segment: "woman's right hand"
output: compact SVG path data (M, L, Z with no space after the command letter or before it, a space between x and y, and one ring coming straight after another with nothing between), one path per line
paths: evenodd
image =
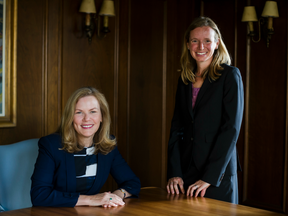
M178 185L180 189L183 194L185 194L184 186L184 182L181 177L173 177L168 180L167 187L167 192L170 193L174 194L176 191L176 194L179 194L179 192Z
M108 192L103 192L105 193L101 193L94 195L80 195L76 204L76 206L81 206L85 205L92 206L114 207L115 207L119 205L121 206L125 205L125 203L120 197L115 194Z

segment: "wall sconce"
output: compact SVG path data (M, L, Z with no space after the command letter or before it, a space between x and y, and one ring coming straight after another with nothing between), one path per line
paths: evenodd
M108 17L111 16L115 16L114 3L114 1L110 0L103 0L102 6L98 15L98 17L97 36L100 38L105 37L107 33L111 32L108 28ZM96 19L95 16L93 17L89 14L96 14L96 9L95 5L94 0L82 0L82 2L79 11L80 12L86 13L85 20L85 27L86 35L88 38L89 44L91 43L93 34L94 34L95 30L95 26L94 19ZM103 36L100 35L100 16L104 16L103 21L103 27L101 31L105 35Z
M86 35L88 38L89 44L91 43L93 34L94 34L95 29L95 25L90 14L96 13L96 8L94 2L94 0L83 0L80 7L79 12L86 13L85 20L85 27Z
M244 22L248 22L249 30L249 34L248 34L252 39L255 42L253 39L253 38L255 35L254 29L253 26L253 22L257 22L258 20L256 13L255 8L254 6L246 6L244 9L244 10L242 18L242 20L240 21Z
M254 6L248 6L244 8L244 10L242 18L242 22L248 22L249 30L249 34L248 34L251 38L253 42L258 43L261 39L261 30L260 25L266 26L268 27L264 28L265 32L266 40L267 47L269 47L269 43L273 33L274 35L273 22L273 18L275 18L279 17L278 9L276 1L266 1L265 6L264 8L261 16L266 18L267 19L261 18L258 20L260 21L258 21L255 8ZM255 34L253 27L253 22L258 22L259 28L259 38L256 42L253 38Z
M108 27L108 17L111 16L115 16L114 3L114 1L110 0L104 0L102 4L102 6L98 16L98 37L100 37L100 16L104 16L103 19L103 27L101 31L103 33L105 38L106 34L110 32L110 31Z

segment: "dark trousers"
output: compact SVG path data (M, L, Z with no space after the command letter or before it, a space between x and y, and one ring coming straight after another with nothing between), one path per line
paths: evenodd
M224 175L223 179L219 187L214 187L216 186L211 185L208 187L204 196L205 197L228 202L236 204L238 204L238 185L237 174L231 176L227 175ZM185 191L187 191L188 187L194 183L199 180L201 180L201 172L197 170L197 169L193 163L192 161L192 163L187 171L188 172L185 172L183 176L184 186Z

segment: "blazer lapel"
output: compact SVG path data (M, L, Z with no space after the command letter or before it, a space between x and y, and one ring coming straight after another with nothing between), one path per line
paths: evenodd
M211 84L208 78L208 76L207 76L204 81L201 87L197 97L195 105L193 111L194 114L195 112L195 111L200 102L203 97L204 94Z
M188 92L187 97L188 105L188 109L190 114L193 120L194 118L194 116L192 108L192 83L190 82L189 81L187 86L186 84L186 92Z
M65 156L66 165L66 169L67 177L66 175L67 187L67 191L70 192L76 192L76 177L75 164L74 155L70 153L65 152L66 158Z

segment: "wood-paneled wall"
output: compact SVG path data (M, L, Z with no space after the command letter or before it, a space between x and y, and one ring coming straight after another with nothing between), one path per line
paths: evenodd
M68 1L64 0L27 0L18 2L17 97L17 126L13 128L0 128L0 144L9 144L22 140L44 136L55 131L58 126L63 109L68 98L73 91L82 86L94 86L104 93L109 103L112 120L112 131L117 137L120 151L133 170L139 177L143 186L153 186L166 187L166 152L171 120L174 108L174 100L180 68L179 62L182 46L184 32L192 20L199 15L209 16L218 24L226 45L233 59L233 64L240 69L246 91L245 116L237 145L243 170L238 176L239 182L240 200L242 204L283 212L287 213L287 167L288 163L287 140L288 129L287 110L287 38L287 11L288 5L286 0L277 0L280 17L274 20L274 33L268 49L263 38L259 43L253 43L247 36L247 25L241 22L243 8L247 5L255 5L259 18L265 4L265 0L217 0L148 0L144 1L124 0L115 0L116 17L109 18L109 27L112 31L104 39L98 39L95 34L90 45L82 29L84 15L78 12L81 0ZM114 188L115 184L110 178L104 190ZM97 10L99 12L102 0L95 0Z
M287 1L277 1L280 18L274 19L274 25L275 33L272 37L269 48L266 47L266 40L262 39L258 44L251 41L248 45L250 51L248 52L250 57L247 67L248 68L247 75L250 81L249 97L247 110L246 123L247 127L245 145L246 149L246 164L244 176L244 189L243 187L244 196L243 203L246 204L274 210L287 212L286 204L287 200L287 127L287 62ZM259 19L266 1L257 0L249 2L255 6ZM273 185L273 187L266 186Z

